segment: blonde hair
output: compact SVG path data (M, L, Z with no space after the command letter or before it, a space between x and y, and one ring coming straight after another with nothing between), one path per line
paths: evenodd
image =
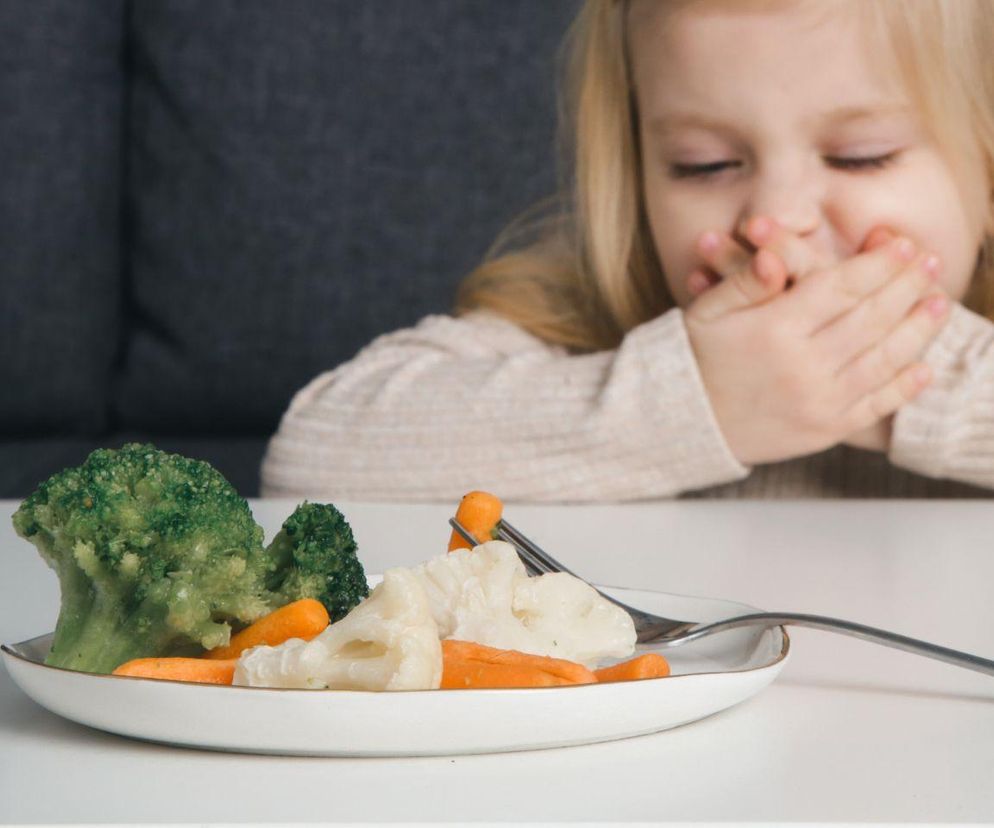
M456 313L485 309L501 315L546 341L581 353L615 347L627 331L675 306L658 261L642 201L637 112L628 68L626 26L628 0L587 0L568 31L561 57L560 102L560 194L526 212L500 235L482 263L460 285L456 301ZM981 163L985 174L985 234L966 304L994 321L994 3L987 0L861 0L854 5L865 14L869 33L892 39L899 72L965 191ZM655 0L676 9L716 0ZM779 0L780 5L800 0Z

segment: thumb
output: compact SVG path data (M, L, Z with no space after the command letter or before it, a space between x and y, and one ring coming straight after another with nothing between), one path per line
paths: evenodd
M712 320L736 311L764 303L784 290L788 277L786 265L777 254L767 248L760 248L750 259L747 267L740 269L698 297L691 305L695 314L702 320Z

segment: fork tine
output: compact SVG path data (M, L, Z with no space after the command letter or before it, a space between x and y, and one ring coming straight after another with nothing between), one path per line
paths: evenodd
M512 545L530 574L537 575L559 572L563 572L584 582L603 598L621 609L631 617L636 630L638 643L658 635L658 621L672 622L668 619L661 619L642 610L630 606L608 594L596 586L578 576L545 552L534 542L502 518L497 524L495 533L498 539L506 541ZM453 518L448 521L463 538L474 545L478 542L472 535ZM675 622L681 624L685 622Z
M632 607L608 594L593 584L577 575L543 550L526 536L502 518L497 525L497 534L498 538L508 541L517 549L519 555L524 561L533 560L542 573L562 572L584 582L602 597L623 610L631 616L637 632L651 616L643 611Z
M467 542L474 546L478 545L479 541L464 527L454 518L450 518L448 522L453 529Z
M544 574L547 570L541 568L537 562L525 551L517 544L506 538L500 538L510 543L514 547L526 569L532 575L539 575ZM473 535L454 518L450 518L449 523L455 531L461 535L463 539L475 547L479 542Z
M497 538L511 544L529 572L534 576L556 571L534 554L530 541L523 536L514 536L505 529L499 523L496 529Z
M544 572L563 572L577 577L574 573L547 553L508 522L502 519L497 524L497 536L506 540L519 549L519 554L523 549Z

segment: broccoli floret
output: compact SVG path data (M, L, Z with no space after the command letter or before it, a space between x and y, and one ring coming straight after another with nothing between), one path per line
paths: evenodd
M370 593L363 568L357 557L355 541L350 526L340 511L332 505L304 502L291 514L265 551L265 584L267 589L279 595L284 603L306 597L315 598L325 604L332 622L339 620Z
M33 543L60 578L61 606L48 665L104 674L131 658L198 653L227 643L232 631L297 597L318 597L310 580L326 567L329 576L342 565L336 552L324 556L304 538L295 545L313 551L299 556L307 566L283 555L283 545L263 549L263 535L247 504L222 475L205 462L163 452L150 445L128 444L118 450L103 449L93 452L81 466L56 473L23 502L12 519L16 532Z

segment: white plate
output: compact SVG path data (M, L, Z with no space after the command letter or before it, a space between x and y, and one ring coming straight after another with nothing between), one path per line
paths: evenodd
M468 754L546 748L612 740L665 730L709 716L753 696L774 680L786 662L790 642L782 628L732 630L665 652L673 674L666 678L598 685L498 690L441 690L386 693L229 687L88 674L43 665L52 635L2 647L5 666L19 687L38 703L60 716L102 730L154 742L238 752L333 756L405 756ZM671 617L710 621L757 610L731 602L609 587L606 591L630 604Z

